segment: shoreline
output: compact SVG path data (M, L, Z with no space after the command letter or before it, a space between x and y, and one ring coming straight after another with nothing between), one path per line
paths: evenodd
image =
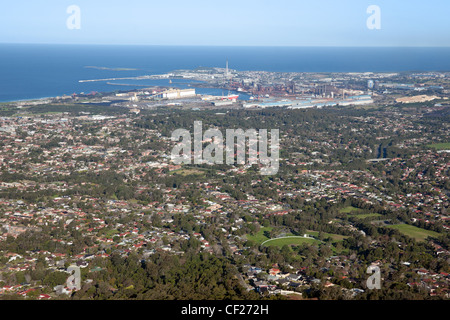
M0 105L5 104L15 103L26 102L37 102L43 100L51 99L55 99L58 97L56 96L49 97L51 96L47 97L32 98L26 99L12 100L4 101L0 101Z

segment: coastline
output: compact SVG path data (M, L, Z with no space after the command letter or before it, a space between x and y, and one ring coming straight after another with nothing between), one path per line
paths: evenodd
M140 78L150 75L164 74L173 70L220 67L224 68L227 59L230 69L239 70L277 72L313 73L408 72L407 70L445 72L450 70L450 48L417 48L323 47L253 47L147 46L37 45L18 45L0 44L0 103L8 103L54 97L58 95L95 91L100 92L113 91L109 85L98 81L92 82L79 82L80 79Z

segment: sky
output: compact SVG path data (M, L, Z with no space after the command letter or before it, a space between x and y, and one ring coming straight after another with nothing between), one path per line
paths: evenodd
M200 45L223 46L407 46L450 47L450 1L446 0L316 0L312 1L294 0L172 0L168 1L144 0L69 0L4 0L0 9L0 43L104 44L137 45ZM367 10L370 5L376 5L381 13L376 17ZM66 9L72 5L79 7L79 19ZM368 28L368 20L376 28ZM80 28L73 28L78 23Z

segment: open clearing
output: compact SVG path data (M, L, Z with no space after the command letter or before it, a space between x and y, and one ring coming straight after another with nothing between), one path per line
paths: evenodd
M416 239L416 241L423 241L429 236L434 237L438 237L440 234L436 232L416 227L411 225L405 224L399 224L395 225L390 225L386 227L397 229L403 234L412 238Z
M263 227L254 235L246 234L247 239L252 241L258 244L258 245L267 240L269 240L269 238L264 235L265 230L266 231L270 232L273 228L271 227Z
M198 169L180 169L172 171L171 170L170 174L175 175L175 174L178 175L186 176L191 175L204 175L205 173L205 171Z
M357 218L362 219L370 217L380 217L383 215L376 213L370 213L366 214L362 214L352 215L352 216Z
M336 234L327 233L323 232L323 236L326 238L330 237L333 241L341 241L349 237L347 236ZM311 235L317 238L319 234L319 233L320 232L316 231L307 230L307 234Z
M438 150L450 150L450 142L446 143L439 143L427 145L429 147L434 148Z
M355 213L361 211L361 209L351 206L348 206L339 210L340 213Z
M285 245L300 245L306 243L312 244L316 244L320 243L320 241L312 238L306 238L298 236L287 236L287 237L271 239L266 241L264 244L266 246L275 246L282 247Z
M276 246L281 247L285 245L300 245L304 243L315 244L319 244L321 241L317 239L319 232L317 231L307 230L306 234L311 236L315 238L306 238L302 236L297 236L291 233L286 233L283 237L279 237L271 239L267 237L264 233L266 231L270 232L274 228L270 227L263 227L254 235L247 234L246 236L248 240L255 242L258 246L264 243L265 246ZM325 238L330 238L334 241L341 241L347 237L342 235L326 233L323 234Z

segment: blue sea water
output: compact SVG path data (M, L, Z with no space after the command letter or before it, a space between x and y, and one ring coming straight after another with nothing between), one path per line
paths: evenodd
M104 82L90 82L80 83L79 80L120 77L129 77L170 72L177 69L193 69L199 67L225 67L225 61L229 60L229 67L238 70L259 70L283 72L370 72L427 71L450 71L450 48L375 48L323 47L235 47L163 46L50 45L40 44L0 44L0 101L9 101L42 98L75 93L98 91L108 92L141 88L140 84L169 86L168 80L146 81L119 80L114 82L131 84L136 86L120 86L108 84ZM86 66L114 68L133 68L138 70L125 70L121 71L86 68ZM174 81L173 86L188 87L183 81ZM214 93L209 89L196 89L202 93Z

